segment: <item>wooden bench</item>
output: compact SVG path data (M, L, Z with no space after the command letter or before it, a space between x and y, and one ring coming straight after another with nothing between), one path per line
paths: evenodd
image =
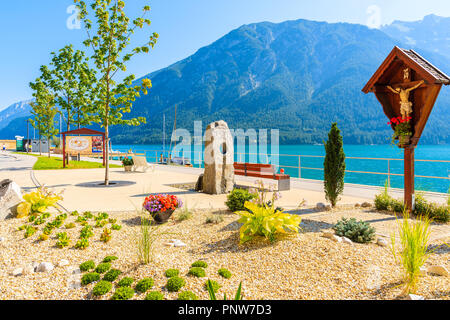
M235 175L242 176L255 177L274 180L278 181L278 191L283 191L290 190L290 176L285 174L277 174L273 165L267 164L238 163L234 163L234 171Z

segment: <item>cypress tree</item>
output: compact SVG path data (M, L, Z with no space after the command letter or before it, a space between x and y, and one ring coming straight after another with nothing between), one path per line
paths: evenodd
M345 156L343 148L343 139L337 126L337 123L333 123L328 136L328 140L325 145L326 154L324 164L324 188L327 202L328 200L334 208L338 200L339 195L342 194L344 187L344 181L346 165L345 162Z

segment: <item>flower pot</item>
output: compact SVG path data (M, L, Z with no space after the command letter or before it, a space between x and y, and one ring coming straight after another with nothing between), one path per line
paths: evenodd
M410 143L411 136L399 136L399 146L401 147L408 146Z
M131 172L132 170L132 166L124 166L125 172Z
M173 214L175 210L167 210L163 212L161 211L150 213L151 217L152 216L156 223L161 224L166 223L172 215Z

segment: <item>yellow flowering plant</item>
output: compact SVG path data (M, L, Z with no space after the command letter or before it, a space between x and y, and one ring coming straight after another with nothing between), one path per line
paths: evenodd
M253 239L256 236L263 236L273 242L275 239L276 234L281 234L298 233L300 228L301 218L300 216L288 214L280 210L274 208L274 206L262 205L263 206L250 202L246 202L244 206L249 211L240 211L236 212L241 218L237 221L243 224L240 230L240 242L241 244Z
M17 218L21 218L31 215L29 214L35 215L45 213L49 207L54 207L58 201L62 200L62 193L57 194L51 191L44 187L40 187L37 191L26 194L23 196L24 202L18 205L17 212Z

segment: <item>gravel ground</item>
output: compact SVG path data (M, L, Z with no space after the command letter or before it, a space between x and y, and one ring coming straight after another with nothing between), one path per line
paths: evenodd
M191 290L202 299L209 299L203 285L207 278L217 280L222 286L217 295L233 296L242 280L244 299L401 299L401 269L395 262L389 249L373 244L343 244L321 237L322 232L342 217L354 217L371 221L383 235L389 235L395 226L392 216L361 210L346 210L319 213L305 209L301 234L277 241L274 245L258 241L239 246L237 216L227 212L196 211L191 219L181 222L172 221L159 228L164 232L177 233L163 236L155 243L154 261L147 266L139 265L135 240L140 228L138 214L133 212L110 214L124 227L119 231L113 231L113 238L107 245L98 240L102 229L95 229L95 235L89 248L83 251L72 248L79 234L80 227L70 230L61 230L69 233L73 243L69 248L60 249L55 246L56 240L52 239L42 243L36 240L40 232L25 240L23 236L24 231L14 231L24 220L10 220L0 223L0 237L5 238L0 243L0 299L90 299L93 284L77 289L70 289L69 284L81 276L72 273L80 263L90 259L98 263L107 255L116 255L120 259L113 262L113 267L124 271L119 280L126 275L138 279L151 276L156 281L153 290L162 291L166 299L176 299L177 294L166 292L164 271L169 268L178 268L187 285L181 290ZM450 299L450 277L425 275L420 283L418 293L428 299ZM432 233L437 235L431 244L439 247L429 258L427 265L439 264L450 270L450 248L441 244L449 241L449 225L438 225ZM51 262L55 264L62 259L68 259L69 266L57 267L49 273L33 273L15 277L9 274L15 269L36 262ZM206 278L194 278L187 275L190 264L199 259L204 260L209 264ZM164 245L168 239L176 238L186 243L187 247L169 247ZM222 215L223 221L218 224L205 224L206 217L213 215ZM229 279L223 279L217 273L217 269L227 267L234 275ZM133 299L143 299L145 294L135 295ZM101 299L109 299L113 291ZM66 223L74 219L70 216Z

